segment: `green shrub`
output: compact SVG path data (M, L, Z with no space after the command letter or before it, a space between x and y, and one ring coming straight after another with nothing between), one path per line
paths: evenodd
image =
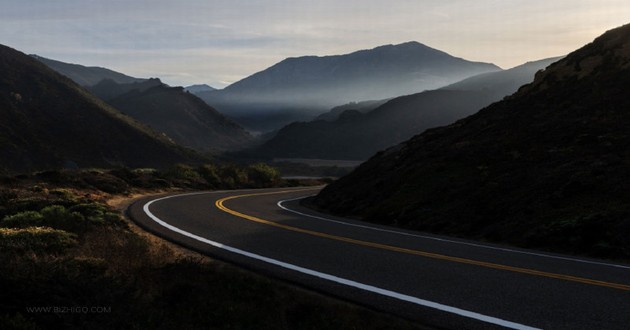
M86 224L85 217L81 213L68 211L66 208L60 205L53 205L44 208L41 211L42 216L45 218L45 223L52 227L73 231L80 231L86 229Z
M0 222L0 227L15 228L24 228L34 226L44 226L44 216L40 213L36 211L25 211L12 215L4 217Z
M63 252L67 249L77 245L77 235L61 230L54 229L47 227L30 227L26 228L0 228L0 250L5 253L12 254L10 253L21 254L31 251L37 253L47 253L58 254Z
M166 174L169 177L175 179L190 181L201 181L201 176L194 169L194 168L188 165L181 164L177 164L167 171Z
M57 188L55 189L51 189L49 192L50 195L56 196L62 199L66 200L70 200L74 199L74 195L70 190L61 188Z
M118 213L110 211L105 205L94 203L83 203L74 205L68 208L61 205L53 205L42 208L41 211L25 211L4 217L0 222L0 227L15 228L24 228L34 226L45 226L69 231L77 233L86 231L96 226L110 226L122 228L126 228L126 223L123 221Z
M249 181L251 185L258 188L265 187L272 187L281 180L280 173L277 169L266 164L262 163L257 163L247 167L247 174Z
M226 165L220 168L220 176L224 183L224 187L229 189L236 188L245 187L249 182L248 173L245 169L236 165Z
M209 186L213 188L217 188L221 186L222 182L221 177L219 173L219 169L216 165L212 164L206 164L199 167L198 171L201 176L206 181Z

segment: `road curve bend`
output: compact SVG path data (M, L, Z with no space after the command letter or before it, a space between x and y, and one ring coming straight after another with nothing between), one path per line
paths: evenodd
M317 213L299 205L299 199L315 194L320 188L274 189L199 192L141 199L129 208L128 213L134 221L147 230L181 245L268 275L417 321L428 326L450 329L627 329L630 322L630 265L533 251L401 230Z

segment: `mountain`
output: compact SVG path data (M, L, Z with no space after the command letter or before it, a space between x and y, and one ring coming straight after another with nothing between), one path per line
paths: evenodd
M144 81L145 79L136 78L125 75L121 73L104 68L98 67L88 67L76 64L71 64L49 59L35 55L31 55L31 56L64 76L68 77L81 86L93 86L105 79L111 80L115 82L124 84Z
M470 114L491 102L488 93L476 92L437 90L396 98L368 113L364 114L357 110L345 110L335 121L319 120L308 122L298 122L290 124L278 131L274 137L260 146L250 151L250 154L262 157L283 158L308 158L350 160L365 160L376 152L401 142L428 128L448 124Z
M485 63L471 62L448 54L416 42L410 42L397 45L387 45L368 50L362 50L350 54L320 57L308 56L286 59L265 70L252 75L219 91L200 93L200 97L210 104L251 130L261 131L274 129L296 120L303 120L340 104L364 100L384 99L441 87L479 73L501 70L496 65Z
M552 58L528 63L511 69L478 75L438 90L419 93L390 100L364 102L337 107L330 112L319 116L317 121L293 123L278 131L272 138L250 152L254 155L281 158L311 158L364 160L381 150L406 140L426 129L449 124L471 114L488 105L514 92L521 86L533 80L534 74L560 58Z
M205 92L210 92L216 90L216 89L206 84L196 84L198 85L193 85L185 87L185 91L189 92L193 94L197 94Z
M102 102L66 77L59 74L33 58L11 48L0 45L0 129L0 169L21 172L69 166L94 167L126 166L133 167L163 167L178 162L190 162L201 161L200 157L179 147L142 126Z
M367 220L423 230L511 243L519 245L606 256L630 256L630 130L630 99L627 94L630 83L630 24L608 32L537 74L534 81L511 96L449 126L429 130L404 143L377 154L350 174L325 188L313 201L320 207L339 214L360 216Z
M480 74L441 88L447 90L484 91L490 92L498 100L505 96L517 91L519 87L532 81L536 72L545 68L551 64L563 58L563 56L550 58L529 62L507 70Z
M215 110L193 94L187 92L181 87L170 87L164 84L158 79L151 79L143 82L127 84L117 84L110 80L105 80L93 87L92 92L120 111L159 132L164 134L179 144L202 152L233 151L248 145L253 139L251 135L241 127Z

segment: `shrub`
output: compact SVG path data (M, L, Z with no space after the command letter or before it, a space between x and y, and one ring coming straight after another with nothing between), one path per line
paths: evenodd
M216 165L212 164L206 164L199 167L198 172L208 184L211 188L217 188L221 186L222 182L221 177L219 173L219 169Z
M69 248L77 245L77 235L61 230L58 230L47 227L30 227L26 228L0 228L0 250L6 253L22 254L31 251L37 253L45 253L58 254L63 252Z
M269 187L273 186L280 181L281 177L279 171L275 168L263 163L259 163L248 166L247 170L247 174L250 184L256 187Z
M112 175L98 174L100 175L90 176L86 177L85 180L88 184L101 191L112 194L118 194L127 193L130 187L124 180L119 178Z
M224 188L232 188L243 187L247 185L249 181L247 171L241 167L234 165L225 165L220 170L220 176L224 183Z
M44 218L47 225L53 227L73 231L81 231L86 229L86 225L85 217L81 213L68 211L66 208L60 205L53 205L43 208L41 211L41 213Z
M177 164L167 171L166 174L169 177L175 179L190 181L199 181L203 178L194 170L194 168L188 165L181 164Z
M44 216L40 213L36 211L25 211L12 215L4 217L0 222L0 227L17 228L24 228L34 226L40 226L44 225Z

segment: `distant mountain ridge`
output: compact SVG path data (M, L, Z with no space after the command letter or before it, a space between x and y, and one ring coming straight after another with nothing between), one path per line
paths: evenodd
M206 84L196 84L198 85L193 85L185 87L184 90L193 94L197 94L205 92L210 92L215 90L217 89Z
M98 67L89 67L81 65L65 63L63 62L46 58L36 55L30 55L30 56L43 63L54 70L68 77L81 86L93 86L105 79L109 79L117 83L125 84L143 81L147 79L135 78L109 69Z
M166 167L178 162L200 162L203 158L178 146L108 106L68 78L54 71L35 59L8 47L0 45L0 127L0 170L21 172L64 167L107 167L118 166L141 167Z
M473 62L458 58L416 42L410 42L397 45L388 45L341 55L319 57L315 56L288 58L260 72L254 74L218 91L207 92L198 94L203 100L252 130L269 130L280 127L290 121L307 118L334 106L351 102L389 98L437 88L480 73L501 70L497 66L487 63ZM267 117L263 112L271 112Z
M426 129L449 124L470 114L514 92L521 86L533 80L534 74L560 58L551 58L521 65L511 69L478 75L434 91L428 91L389 100L367 102L339 107L311 122L293 123L279 130L274 137L252 151L254 155L281 158L307 158L365 160L377 152L406 140ZM342 112L349 110L361 110L357 112Z
M326 187L314 200L318 206L337 213L364 217L364 219L417 229L512 243L523 246L554 249L572 253L607 256L630 257L630 149L630 99L627 94L630 83L630 24L607 32L590 43L537 73L533 82L520 88L515 94L449 126L433 129L376 155L349 175Z
M182 87L171 87L162 83L159 79L152 79L141 83L123 84L117 84L111 81L104 81L92 88L93 92L117 109L157 131L164 134L180 145L194 149L201 152L209 152L234 151L248 146L254 138L240 126L221 114L194 95L185 91Z
M111 79L104 79L97 84L89 87L87 89L104 101L108 101L115 98L133 91L139 92L143 92L151 88L164 85L159 78L150 78L150 79L138 82L126 83L118 83Z

